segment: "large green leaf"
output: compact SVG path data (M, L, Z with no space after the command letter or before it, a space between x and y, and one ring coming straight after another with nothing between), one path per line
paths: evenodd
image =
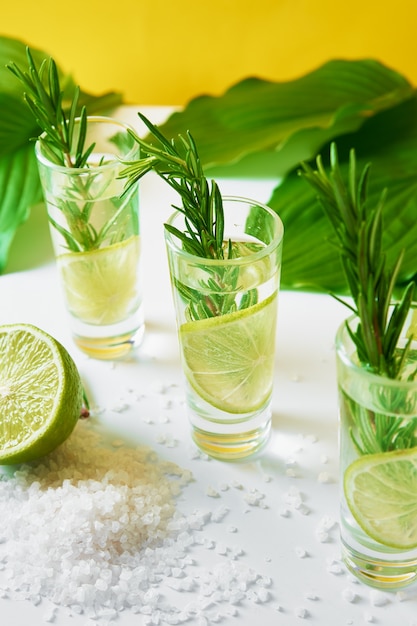
M348 61L334 60L297 80L280 83L251 78L239 82L220 97L202 96L191 101L183 111L174 113L160 128L167 137L175 137L190 130L197 144L201 158L207 174L212 176L271 177L279 179L300 161L308 159L315 155L322 145L338 135L357 130L368 118L409 98L413 90L405 78L375 60Z
M8 254L16 229L28 217L30 206L41 198L41 188L31 140L40 134L40 129L37 125L29 108L24 101L21 82L7 69L6 65L13 61L23 69L27 67L26 44L19 40L0 36L0 200L0 273L4 270ZM79 105L85 104L89 114L110 110L122 102L122 95L111 92L96 96L81 90ZM64 93L63 106L70 102L75 86L73 79L58 68L61 83ZM40 65L42 60L49 57L44 51L30 48L36 65Z
M368 161L372 164L368 198L369 202L375 205L384 188L389 190L384 208L384 244L388 263L392 263L402 249L406 250L398 283L404 283L417 277L417 95L407 101L389 110L382 112L366 122L360 130L336 139L342 172L346 177L349 148L355 148L358 164L358 173ZM268 204L281 215L285 227L282 282L284 288L331 291L337 293L346 293L347 286L341 267L338 250L334 244L333 231L315 197L315 193L304 179L294 170L275 190ZM328 164L329 145L322 149L323 162Z
M26 220L31 206L40 200L42 195L38 179L37 165L33 150L22 148L11 155L0 157L0 273L4 270L7 260L10 246L18 226Z

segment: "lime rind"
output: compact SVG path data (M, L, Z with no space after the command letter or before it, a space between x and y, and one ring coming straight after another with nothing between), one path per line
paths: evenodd
M344 474L344 492L348 506L357 523L367 535L375 541L387 547L402 550L409 550L417 547L417 448L368 455L361 457L349 465Z
M271 397L274 360L277 300L277 291L260 303L239 311L221 316L188 322L182 325L179 331L185 375L191 386L202 399L219 410L234 414L253 413L265 405Z

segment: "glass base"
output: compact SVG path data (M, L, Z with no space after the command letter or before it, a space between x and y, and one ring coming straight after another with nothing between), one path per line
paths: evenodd
M73 339L78 348L91 357L96 359L109 360L119 359L126 356L140 345L143 339L144 333L144 325L142 312L140 309L136 315L120 323L107 326L96 326L85 324L72 317L72 329Z
M89 356L96 359L109 360L119 359L127 355L140 345L144 330L142 327L139 337L139 333L120 335L116 337L96 338L86 337L82 337L75 335L73 337L75 343L79 349Z
M192 437L197 446L206 454L219 460L228 461L243 461L259 453L265 446L269 439L271 428L271 413L270 402L258 411L254 413L242 415L231 414L218 410L196 396L189 388L187 398L189 417L192 429Z
M395 559L384 559L384 556L379 557L363 554L355 550L342 541L342 558L346 566L351 573L361 581L373 587L383 590L398 589L411 585L417 581L417 557L409 559L401 559L398 554Z

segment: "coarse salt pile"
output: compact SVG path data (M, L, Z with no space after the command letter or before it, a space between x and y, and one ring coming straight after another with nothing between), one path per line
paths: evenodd
M147 624L180 624L194 617L205 620L205 609L213 603L226 603L229 608L246 598L253 584L260 585L260 576L227 560L214 571L188 573L195 563L188 553L193 545L205 543L195 535L210 521L210 513L195 512L187 518L176 510L176 498L192 479L191 473L170 462L163 462L148 448L113 447L106 445L87 422L80 422L70 439L42 462L3 472L0 477L0 597L29 600L36 605L46 601L57 607L65 607L73 614L81 614L98 625L105 625L117 619L121 611L129 610L144 615ZM187 608L172 606L161 593L161 585L177 591L198 591ZM46 621L54 621L54 612L43 615Z

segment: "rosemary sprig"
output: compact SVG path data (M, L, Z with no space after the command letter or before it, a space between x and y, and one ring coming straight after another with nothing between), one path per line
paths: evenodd
M144 141L134 131L130 132L140 147L142 158L134 162L126 163L127 167L121 172L121 177L127 178L125 187L127 191L152 169L180 196L182 206L172 206L184 215L185 230L181 231L170 224L164 224L166 230L179 239L185 251L202 258L223 260L239 256L238 247L234 241L224 241L224 212L222 198L218 185L213 179L210 183L205 176L196 145L191 134L187 132L186 137L179 135L177 141L173 139L169 140L143 114L137 113L156 141L155 145ZM256 304L258 291L254 288L237 300L236 295L239 272L238 268L225 265L211 269L205 268L207 274L211 272L210 277L196 289L176 282L175 286L187 304L186 311L187 319L194 320L223 315Z
M320 154L317 158L317 171L304 162L300 174L317 190L319 200L332 226L338 241L338 247L349 289L355 307L350 307L360 320L359 326L352 336L355 343L360 361L378 374L392 378L397 378L400 372L402 361L398 359L397 347L398 341L413 300L414 282L409 282L400 300L392 308L394 288L404 253L400 253L392 268L388 268L382 242L383 226L382 215L386 191L383 192L376 206L369 206L367 199L367 191L371 164L367 164L357 180L355 150L350 150L348 185L345 184L340 171L336 145L332 143L330 157L331 173L327 176ZM340 300L343 304L350 306L344 300Z
M404 253L402 251L391 268L387 267L386 254L383 249L383 209L386 191L383 192L376 206L370 206L367 197L368 184L371 164L365 166L357 178L355 150L350 151L349 160L348 183L344 182L340 169L336 145L332 143L330 151L330 175L326 173L320 154L316 159L317 169L313 170L308 164L302 162L300 174L318 192L318 199L334 230L345 275L353 302L353 306L341 298L335 297L355 313L359 321L355 331L347 324L348 331L355 344L359 361L371 372L394 379L400 377L407 358L413 337L409 337L405 346L400 348L398 343L413 301L414 283L410 282L406 287L399 301L393 304L393 292ZM416 428L417 419L403 423L401 419L394 420L365 408L353 401L346 400L346 405L357 428L358 436L351 431L352 440L361 454L369 454L408 447L417 446ZM395 398L389 397L391 403Z
M36 121L44 134L39 139L42 145L44 153L51 162L68 167L80 168L85 166L90 155L94 148L94 143L85 150L85 144L87 124L87 109L83 105L78 113L79 105L80 88L76 85L69 109L68 115L63 106L63 99L64 93L61 88L58 70L55 62L52 58L44 59L38 70L35 64L29 46L26 50L28 64L28 71L23 71L13 62L6 66L21 82L25 90L24 98L32 112ZM74 141L74 123L77 115L80 119L78 140Z
M142 158L127 165L120 175L127 178L126 191L152 169L171 186L179 195L182 201L182 207L173 207L185 215L186 232L183 232L166 223L165 228L182 241L184 249L194 255L206 258L221 259L232 256L232 248L230 242L225 254L224 237L224 218L222 197L216 181L209 182L204 174L197 147L189 131L186 137L180 135L177 141L167 139L143 114L137 113L156 141L156 145L145 142L136 133L130 132L141 148Z
M86 147L88 117L85 105L79 108L80 87L76 85L71 102L64 107L64 92L61 86L57 66L53 58L44 59L38 68L35 64L29 46L26 50L28 65L25 71L12 62L6 66L22 83L24 90L23 96L40 128L40 136L33 139L40 142L42 152L51 163L71 169L90 168L90 175L86 177L73 176L69 178L66 197L48 198L48 204L53 205L65 217L65 226L48 214L49 223L60 233L68 250L72 252L81 252L95 250L102 246L103 242L112 243L108 240L109 232L123 208L123 203L116 202L115 213L110 220L98 229L92 223L91 216L94 205L91 194L91 185L95 183L100 173L90 166L89 159L95 147L95 142ZM94 197L100 195L95 188ZM103 189L108 183L104 180ZM74 131L77 123L77 132Z

